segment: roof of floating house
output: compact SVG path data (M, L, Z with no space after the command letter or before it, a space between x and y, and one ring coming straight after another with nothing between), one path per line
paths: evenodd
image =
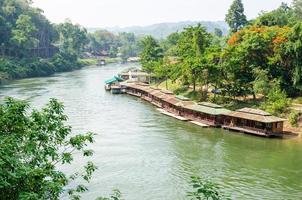
M171 91L167 90L161 90L161 92L169 95L173 95L175 94Z
M105 81L106 84L111 84L116 82L120 82L124 81L122 78L115 76L114 77L110 79Z
M184 101L190 101L190 99L186 97L179 95L177 95L176 98L181 100Z
M198 112L204 113L212 115L217 115L226 114L232 111L229 110L224 108L223 107L216 104L209 103L205 102L201 102L201 103L189 105L185 106L186 109L192 110Z
M168 95L164 93L163 93L159 90L154 90L150 92L150 94L160 99L164 99L168 97Z
M172 96L168 97L162 100L173 105L178 106L179 102L180 104L181 102L182 101Z
M286 121L286 119L278 118L280 117L272 116L271 114L261 110L257 109L248 108L244 108L224 115L228 116L245 119L255 121L266 123L270 123Z

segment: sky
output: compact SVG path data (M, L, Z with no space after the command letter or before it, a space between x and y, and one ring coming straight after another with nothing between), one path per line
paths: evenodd
M56 23L64 22L65 19L70 19L72 22L80 24L86 27L111 27L116 26L123 27L136 25L143 26L157 23L168 22L191 21L213 21L224 20L225 15L233 0L33 0L33 6L41 8L50 21ZM291 4L292 0L243 0L245 8L245 13L249 19L257 17L259 12L272 10L278 7L283 2Z

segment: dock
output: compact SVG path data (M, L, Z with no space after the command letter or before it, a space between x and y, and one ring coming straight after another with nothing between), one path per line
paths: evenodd
M281 137L284 135L280 133L275 133L269 132L267 133L263 131L259 130L253 130L242 127L238 127L230 126L223 125L222 128L227 130L231 130L244 133L249 134L257 135L263 137Z
M200 123L202 122L192 121L188 121L191 123L199 126L203 128L209 128L210 126L206 124Z
M156 109L163 114L174 118L182 121L187 121L189 120L185 118L171 113L166 111L162 109Z

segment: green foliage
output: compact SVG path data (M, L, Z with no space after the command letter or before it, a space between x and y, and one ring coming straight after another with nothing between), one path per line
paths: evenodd
M175 71L178 75L177 76L193 84L193 90L195 91L196 87L196 83L199 77L205 78L207 77L202 77L204 70L207 70L207 65L205 62L205 55L206 49L210 46L211 42L211 35L206 32L205 28L199 24L195 27L190 27L186 28L183 32L181 32L180 38L177 45L178 51L178 57L181 64L179 68Z
M292 29L288 37L288 42L284 45L286 49L284 57L285 56L286 56L290 58L291 73L291 81L293 85L296 90L302 91L302 63L301 59L302 53L302 22L298 22Z
M28 49L36 46L38 41L34 36L34 34L37 30L37 29L31 20L31 17L27 15L23 15L23 14L19 16L16 22L16 28L12 30L12 37L11 39L14 44L16 44L17 47L23 49Z
M29 77L46 76L53 74L56 72L61 72L68 71L80 68L83 64L78 61L77 55L66 52L60 52L50 59L33 58L31 59L23 59L15 60L17 59L0 58L0 74L3 74L1 79L17 79Z
M270 113L274 115L281 115L287 112L291 104L291 102L289 98L287 98L286 92L281 90L279 84L277 83L273 86L267 96L267 98L265 102L261 105L262 109L263 109Z
M88 157L92 155L92 151L87 149L87 145L93 142L93 133L76 135L72 134L70 126L65 125L67 118L63 113L64 109L63 105L53 98L47 106L40 111L34 109L30 111L29 105L27 102L15 100L11 98L7 98L0 106L0 155L1 159L0 164L1 169L0 178L0 195L2 199L58 199L61 194L66 191L66 185L69 188L68 193L72 199L77 199L81 193L88 189L83 185L70 186L77 179L82 179L89 182L96 167L92 162L88 162L86 166L84 166L83 171L68 175L58 169L58 165L64 165L73 163L73 152L82 152L83 156Z
M39 48L48 49L53 48L52 44L55 40L56 36L54 28L46 18L42 14L42 10L32 7L30 1L20 0L2 0L0 4L0 34L1 32L0 43L1 55L4 56L28 58L34 56L35 54L42 55Z
M225 20L228 24L232 32L237 32L247 24L247 20L245 15L244 12L244 8L243 4L241 0L234 0L226 16Z
M284 3L282 3L280 7L277 9L270 12L265 12L260 15L255 21L254 24L255 24L259 26L287 26L287 25L295 23L296 21L294 17L294 14L293 9L286 4Z
M119 56L124 58L125 59L131 57L135 57L138 55L139 49L138 43L138 39L133 33L129 33L123 32L116 35L106 30L99 30L92 33L88 34L89 39L89 43L87 47L86 47L88 51L95 55L107 55L111 57L115 57Z
M269 93L270 89L270 81L268 76L268 72L266 70L262 70L258 68L254 69L255 79L253 82L253 89L255 94L263 94L265 96Z
M179 32L175 32L175 33L170 34L166 39L161 41L161 44L160 44L163 49L165 55L168 56L177 56L177 45L179 41L180 37L181 34Z
M188 191L188 196L189 196L191 200L230 200L230 198L226 197L219 191L220 189L217 185L209 181L205 180L203 180L199 177L191 177L191 185L194 190L195 191L189 192Z
M163 51L156 40L151 36L146 36L140 41L140 45L142 50L140 54L141 62L143 69L149 72L154 72L156 67L162 63L163 55Z
M0 55L0 82L5 79L11 79L50 75L56 72L67 71L77 69L81 66L78 61L78 57L81 53L87 41L87 34L86 30L79 26L68 22L54 26L42 14L42 10L31 7L31 1L23 0L2 0L0 3ZM58 48L52 45L55 43L60 47L59 54L55 55L58 50Z
M299 116L300 116L298 112L296 111L292 111L289 116L289 120L290 124L294 127L298 127Z
M302 18L302 1L300 0L293 0L293 6L295 14L301 21Z
M64 23L60 24L56 26L56 29L59 35L58 45L60 48L61 52L66 52L70 54L80 55L85 46L88 42L87 34L87 30L86 29L81 27L82 26L72 24L69 20Z
M219 37L222 37L223 35L223 33L221 29L217 28L214 29L214 34Z
M122 200L122 196L120 191L118 190L113 190L113 194L111 194L109 198L106 198L102 197L95 199L98 200Z

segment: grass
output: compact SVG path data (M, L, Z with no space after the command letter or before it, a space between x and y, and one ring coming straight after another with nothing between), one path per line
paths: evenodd
M107 64L108 62L108 64L113 63L122 62L123 60L123 59L119 57L113 58L107 57L105 58L104 58Z
M81 59L79 60L81 64L86 66L89 65L96 65L98 63L98 59L94 58L84 58L86 59Z

